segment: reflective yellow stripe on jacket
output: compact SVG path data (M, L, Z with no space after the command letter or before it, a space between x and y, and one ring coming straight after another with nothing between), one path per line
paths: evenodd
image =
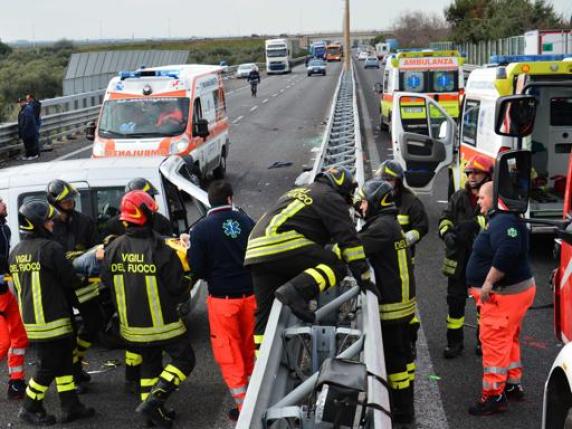
M402 248L397 250L398 262L401 280L401 287L402 297L401 302L397 303L382 304L379 306L381 321L388 321L397 320L415 315L416 305L416 298L410 299L410 286L409 267L407 261L407 248Z

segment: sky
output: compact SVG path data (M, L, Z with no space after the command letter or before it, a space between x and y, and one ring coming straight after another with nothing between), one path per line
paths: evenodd
M108 38L185 38L193 36L204 37L235 35L295 33L309 33L323 31L342 30L343 0L94 0L0 0L0 39L4 41L27 40L89 39ZM388 30L400 14L409 11L433 12L440 15L451 0L351 0L351 25L353 29L366 30ZM551 0L556 10L568 18L572 15L572 0Z

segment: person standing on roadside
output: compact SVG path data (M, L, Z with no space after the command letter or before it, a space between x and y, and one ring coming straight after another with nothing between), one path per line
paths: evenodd
M31 105L22 99L19 99L21 109L18 116L18 129L19 137L23 140L25 151L25 155L20 159L24 161L29 161L37 159L40 156L36 144L38 138L38 126L35 117L32 105Z
M212 351L226 383L236 404L228 413L230 420L237 420L243 403L255 360L254 335L256 304L250 272L243 266L249 234L256 224L249 216L233 207L233 190L230 183L222 180L211 183L208 189L209 203L212 207L207 216L193 227L190 233L190 243L189 260L192 271L193 278L201 278L207 281L209 294L207 301Z
M521 383L522 369L519 338L523 319L528 309L533 304L536 288L529 261L529 237L527 227L518 214L500 211L493 212L493 182L487 182L480 187L478 202L481 213L488 216L489 221L487 226L476 238L466 271L467 283L480 311L480 339L482 346L483 374L482 395L480 400L468 410L471 415L480 416L504 412L507 408L507 399L522 401L524 397L524 390Z
M41 125L41 102L36 99L34 95L30 93L26 95L26 101L28 105L32 106L32 109L36 123L37 128L36 141L36 146L38 154L39 154L41 150L39 136Z

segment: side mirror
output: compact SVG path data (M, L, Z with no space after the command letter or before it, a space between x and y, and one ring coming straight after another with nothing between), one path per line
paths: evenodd
M210 134L208 126L209 125L208 120L204 119L200 119L195 123L193 125L193 135L196 136L200 137L205 138Z
M90 141L94 141L95 139L96 123L94 122L89 122L86 126L85 131L85 135L87 140Z
M383 87L381 83L375 83L374 88L375 91L380 94L383 93Z
M520 138L529 136L533 132L536 109L536 100L534 96L530 95L517 95L513 96L500 97L497 101L495 112L495 132L500 135Z
M504 152L498 155L495 167L493 180L494 182L493 207L495 210L518 213L526 213L528 206L529 196L531 181L531 151L516 150Z

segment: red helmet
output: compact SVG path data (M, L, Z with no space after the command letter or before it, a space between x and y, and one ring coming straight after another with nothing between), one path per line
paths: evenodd
M465 167L464 171L466 174L470 172L481 172L486 174L490 177L492 174L494 165L491 159L481 155L474 155L469 161Z
M140 190L136 190L127 193L122 197L120 208L120 220L128 222L137 225L142 226L148 223L151 219L154 213L158 211L158 207L155 201L147 192Z

